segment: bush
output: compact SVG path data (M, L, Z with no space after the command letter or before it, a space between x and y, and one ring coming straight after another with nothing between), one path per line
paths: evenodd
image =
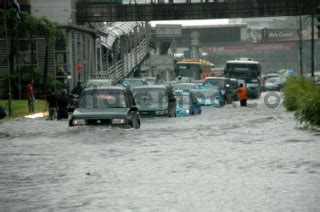
M295 111L295 117L301 122L307 122L313 125L320 125L320 87L313 83L311 80L300 77L294 77L289 79L286 85L283 90L285 98L283 103L288 111Z
M11 88L12 98L14 99L18 99L19 97L19 86L21 86L21 90L22 98L25 98L27 93L27 84L31 82L32 77L31 73L22 70L20 76L20 81L18 73L15 73L11 74ZM43 74L37 71L36 70L33 74L33 78L35 82L34 86L34 90L36 98L39 99L45 98L46 92L43 88L44 88L43 78ZM66 87L65 86L64 83L58 80L54 79L54 75L50 74L49 73L47 85L47 89L54 89L59 91ZM4 79L3 79L5 83L4 82L5 93L8 93L8 76L5 76ZM7 96L4 97L7 98Z

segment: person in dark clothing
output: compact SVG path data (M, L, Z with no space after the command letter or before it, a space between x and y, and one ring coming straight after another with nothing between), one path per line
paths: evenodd
M2 119L6 117L6 114L4 109L0 104L0 119Z
M70 96L71 104L72 106L76 106L79 98L83 90L83 87L81 86L81 82L78 82L76 87L74 88L73 89L71 93L72 95Z
M49 110L49 115L48 120L54 120L56 115L57 105L57 97L54 90L52 89L48 94L46 98L47 102L48 112Z
M59 120L64 119L68 119L68 105L69 101L64 91L63 90L57 101L58 111L57 119Z
M74 95L75 94L79 96L80 96L81 92L82 94L83 88L81 85L81 82L78 82L76 87L72 90L72 94Z

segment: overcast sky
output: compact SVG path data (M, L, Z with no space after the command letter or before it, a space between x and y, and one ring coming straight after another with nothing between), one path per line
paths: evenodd
M228 19L208 19L204 20L183 20L165 21L152 21L150 22L152 26L155 26L157 24L180 24L184 26L204 25L215 25L228 24Z

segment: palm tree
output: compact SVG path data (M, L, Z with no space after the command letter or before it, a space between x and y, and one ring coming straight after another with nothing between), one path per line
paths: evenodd
M39 20L38 29L39 32L41 36L43 36L45 39L46 44L45 53L45 57L44 61L45 61L44 67L43 80L43 87L46 92L47 88L48 68L49 47L50 48L52 48L58 38L63 37L63 32L58 28L56 24L48 20L48 19L44 17Z
M31 56L31 68L30 66L32 78L34 78L34 52L35 40L38 34L39 34L37 30L38 26L40 23L39 19L36 18L32 16L28 13L24 12L22 12L21 17L21 24L20 24L22 32L27 34L28 40L30 44Z

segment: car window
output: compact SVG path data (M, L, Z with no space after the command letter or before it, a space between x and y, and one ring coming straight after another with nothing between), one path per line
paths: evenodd
M88 81L87 86L86 84L86 88L95 87L93 86L99 87L103 87L112 86L112 82L111 81L107 81L107 80L105 81Z
M138 86L142 86L146 84L141 80L124 80L123 83L124 85L128 85L134 87Z
M80 98L79 103L79 107L82 108L92 109L95 108L101 109L106 108L124 108L128 107L128 103L125 95L123 91L103 90L92 90L88 91L85 91Z
M133 91L133 95L135 100L137 104L142 103L155 103L164 102L168 102L168 97L167 93L165 89L156 89L148 88L144 88L142 89L134 89Z
M176 94L176 98L177 104L189 104L191 101L190 96L188 95Z
M206 86L210 85L213 86L221 88L224 88L225 86L225 80L223 79L208 79L204 81L203 85Z

